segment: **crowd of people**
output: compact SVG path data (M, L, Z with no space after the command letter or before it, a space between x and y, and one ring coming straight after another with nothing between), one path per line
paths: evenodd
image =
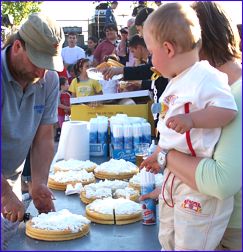
M94 37L89 37L86 51L77 45L77 34L70 32L67 38L68 46L63 47L65 37L62 29L54 20L40 13L31 14L16 33L12 34L4 43L1 60L2 74L2 147L1 200L1 250L7 250L9 240L17 231L19 223L24 219L25 208L22 198L21 177L25 166L29 171L23 173L31 179L30 195L35 206L40 213L54 211L53 195L47 186L50 165L54 156L53 125L58 122L56 141L66 116L70 115L70 98L118 92L119 83L110 79L115 75L123 74L123 80L134 81L127 84L126 91L142 89L150 89L154 96L154 102L161 104L161 109L156 112L155 120L158 133L158 146L155 152L140 165L153 173L164 172L163 188L156 188L153 192L141 196L140 200L147 198L159 199L159 232L158 236L162 250L242 250L241 232L241 185L241 165L242 87L241 42L237 28L220 5L214 2L195 2L190 6L179 3L162 4L157 0L158 10L146 7L146 2L142 2L133 10L132 17L127 20L127 26L118 31L114 12L119 2L112 2L106 13L105 38L101 41ZM90 67L95 67L110 58L119 61L124 66L101 69L105 80L99 81L89 78L87 71ZM152 66L160 73L156 80L151 80L153 73Z

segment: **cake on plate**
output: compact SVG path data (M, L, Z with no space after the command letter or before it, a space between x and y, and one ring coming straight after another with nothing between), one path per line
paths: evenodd
M98 164L94 171L95 177L99 178L100 179L111 179L109 180L115 179L124 180L129 179L139 172L139 168L134 164L128 161L126 161L122 159L118 160L112 159L110 160L99 165Z
M83 170L79 171L69 171L65 172L61 171L57 172L54 174L50 174L48 180L48 187L55 190L64 190L65 192L67 184L70 184L75 185L76 183L80 183L83 185L84 185L95 182L95 178L93 173L92 172L88 173L86 170Z
M77 214L73 214L66 209L56 212L49 212L48 214L43 213L37 216L39 217L34 217L26 223L26 235L30 237L38 240L51 241L60 241L76 239L85 235L89 232L89 228L90 220L83 216Z
M69 170L75 171L79 171L84 169L88 172L93 172L97 165L97 164L89 160L84 161L72 159L68 159L70 160L63 160L56 162L53 166L54 172L61 171L71 171Z
M135 202L128 199L121 198L117 199L110 198L106 198L104 199L98 199L86 206L86 214L87 218L91 220L93 222L103 224L112 224L121 225L133 223L141 220L142 216L142 211L141 206L140 204Z
M128 182L123 181L119 180L112 180L114 181L108 180L104 180L106 181L101 181L97 183L92 183L88 185L84 186L83 190L82 190L80 195L81 201L85 203L86 204L88 204L92 202L97 199L108 198L108 197L119 198L126 198L130 199L134 201L137 201L140 193L132 188L128 188Z

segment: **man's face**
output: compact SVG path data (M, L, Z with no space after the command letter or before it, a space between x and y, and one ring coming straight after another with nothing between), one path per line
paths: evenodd
M111 41L118 39L117 38L117 32L115 30L111 29L106 29L105 33L106 31L106 38Z
M129 51L133 54L134 58L139 59L137 60L141 60L143 56L142 53L141 47L139 46L135 46L133 47L129 47Z
M24 81L28 83L35 83L44 77L46 70L38 67L33 64L30 60L28 56L26 51L21 44L20 41L15 41L14 44L16 44L16 42L18 46L17 47L15 51L14 49L14 56L13 69L14 73L17 78L18 82L20 80Z
M69 47L75 47L77 43L77 36L75 35L69 35L68 38L68 43Z

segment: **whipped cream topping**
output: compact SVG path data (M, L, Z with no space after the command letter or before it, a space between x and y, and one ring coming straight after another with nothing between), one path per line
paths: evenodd
M93 211L104 214L113 214L113 208L115 211L115 213L121 215L125 214L129 214L140 213L141 211L141 205L128 199L119 198L119 199L106 198L104 199L97 199L88 205L87 208Z
M50 174L49 177L53 179L53 180L57 182L63 183L72 182L70 181L84 182L92 180L95 178L93 172L89 173L85 170L80 170L82 171L66 171L68 172L59 171L54 174Z
M89 220L85 217L81 215L76 214L72 214L69 210L65 209L55 212L49 212L48 214L42 213L38 216L37 217L33 217L31 221L33 223L33 227L36 228L48 230L69 230L73 233L79 232L84 225L90 223L90 220Z
M93 197L97 198L112 197L113 193L118 189L123 190L128 186L128 182L123 181L119 180L106 180L104 181L100 181L97 183L93 183L84 186L84 189L86 193L86 197L89 198ZM124 196L125 192L125 190L123 193Z
M97 164L89 160L84 161L72 159L68 159L70 160L62 160L54 164L54 168L58 169L62 171L67 171L72 170L79 171L79 170L92 168L97 166Z
M91 198L93 197L97 198L112 197L112 190L109 188L97 188L97 190L94 190L90 188L88 188L84 191L86 191L86 196L87 198Z
M130 182L135 185L136 185L140 186L141 184L141 173L139 173L135 175L128 181ZM161 187L163 183L163 175L159 173L157 174L155 174L155 186L157 187Z
M138 168L137 167L136 165L128 161L126 161L122 159L118 160L112 159L110 161L102 163L102 164L97 166L94 171L97 172L106 172L114 174L127 173L129 173L136 172Z
M127 187L124 189L117 189L114 194L115 196L119 197L123 197L129 199L130 197L131 196L137 194L138 194L137 190L135 190L132 188Z
M88 185L85 185L84 188L85 190L90 189L94 190L94 191L98 189L99 188L109 188L113 191L115 191L117 189L123 189L127 187L128 186L128 182L119 180L107 180L107 179L104 181L100 181L97 183L92 183Z

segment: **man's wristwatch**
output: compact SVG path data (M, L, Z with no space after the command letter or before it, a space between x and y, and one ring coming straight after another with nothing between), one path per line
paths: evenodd
M158 153L157 158L157 160L159 164L159 165L162 169L163 170L165 169L167 162L167 158L168 150L162 150Z

